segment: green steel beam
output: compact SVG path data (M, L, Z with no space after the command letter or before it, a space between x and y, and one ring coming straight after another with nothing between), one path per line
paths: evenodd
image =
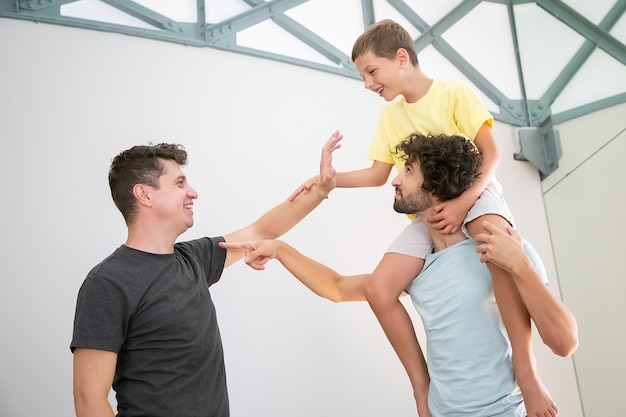
M612 36L606 31L591 22L566 4L559 0L536 0L537 5L545 10L556 18L573 29L589 41L593 43L617 60L626 66L626 46L621 42ZM617 0L616 5L613 7L614 13L618 14L618 18L623 14L626 7L626 0Z
M350 57L302 25L282 13L309 0L244 0L252 9L230 19L210 25L206 21L206 3L212 0L196 0L198 21L190 23L177 22L129 0L101 0L106 3L154 27L154 29L146 29L70 17L60 15L61 6L76 0L0 0L0 17L13 18L130 35L193 46L214 48L269 59L331 73L355 79L360 79ZM594 49L599 47L622 63L626 62L624 44L618 41L608 33L626 11L626 0L618 0L600 25L596 26L559 0L481 0L506 5L509 9L509 18L514 23L511 9L513 5L535 3L585 37L587 41L553 83L540 100L531 102L526 99L523 77L514 32L514 46L518 64L519 79L523 100L510 100L440 37L445 31L479 4L480 0L468 0L460 2L456 7L431 27L412 10L403 0L386 0L420 31L421 35L415 41L416 48L419 52L428 45L432 45L482 91L486 96L500 107L500 112L493 115L495 119L516 126L540 126L549 118L552 104ZM271 18L275 23L329 60L337 66L327 65L236 45L237 32ZM626 101L626 92L552 116L552 120L562 121ZM376 21L373 0L361 0L363 22L365 28Z
M70 3L76 2L78 0L48 0L44 1L34 0L20 0L16 2L18 12L19 10L36 11L41 10L49 8L53 8L58 7L65 4Z
M559 95L591 55L596 48L596 44L587 39L582 46L553 82L544 93L542 97L530 108L530 125L536 125L542 122L546 118L550 116L550 107ZM619 20L626 9L626 1L622 1L616 3L598 25L599 28L606 31L610 31Z
M129 0L99 0L119 10L144 22L159 29L175 33L180 33L184 32L186 28L175 21L154 11Z
M583 116L587 114L607 108L626 103L626 92L620 94L582 105L572 109L555 114L551 117L555 124L557 124Z
M274 14L271 18L275 23L319 53L331 61L338 65L342 65L346 69L347 75L356 78L360 78L352 62L350 57L334 46L299 23L282 13L279 12ZM248 4L252 6L258 6L265 3L263 0L243 0Z
M424 21L424 28L416 42L416 49L421 50L429 44L430 44L441 39L441 35L447 30L470 12L483 1L481 0L466 0L459 4L432 26L428 27ZM398 0L391 0L390 3L398 4L398 5L402 4L402 9L406 10L407 5L403 2Z
M400 0L389 0L387 1L423 34L428 33L422 41L422 35L416 39L416 50L420 51L430 44L444 56L493 102L499 106L501 113L493 115L495 119L517 126L524 126L528 125L525 108L520 101L508 99L501 91L490 82L441 37L441 33L429 32L430 26L404 2ZM441 20L453 16L464 15L480 1L472 0L466 6L463 2ZM442 23L438 22L432 27L437 26L441 29L449 27L454 23L451 18Z
M514 5L523 4L536 3L536 0L484 0L484 2L500 4L506 5L510 4Z
M354 79L356 78L353 73L343 68L326 65L310 61L292 57L287 57L283 55L274 53L251 48L234 45L224 46L226 45L214 45L213 48L238 53L276 61L295 65L321 71Z
M361 0L362 13L364 28L366 28L375 23L376 21L374 9L373 0Z
M215 24L208 25L207 30L207 42L209 46L218 46L231 45L232 40L236 33L242 30L246 29L272 17L275 13L280 13L308 1L309 0L274 0L269 2L265 2L233 17Z
M517 31L517 26L514 11L513 0L508 0L506 4L508 19L509 17L509 25L511 32L511 36L512 40L518 79L522 100L517 110L518 112L523 114L524 120L529 121L529 111L527 102L527 98L524 74L521 61ZM530 125L530 122L526 123Z
M206 29L207 25L206 18L206 7L205 0L196 0L196 11L197 15L196 30L196 37L204 44L206 44Z
M192 46L204 46L203 42L199 40L195 32L195 23L177 23L171 27L176 27L176 31L167 30L160 30L156 27L154 29L146 29L85 19L63 16L60 9L62 5L69 2L56 1L55 5L37 10L17 9L20 7L17 1L13 0L0 0L0 17L6 17L16 19L33 21L39 23L46 23L93 30L124 34L134 36L182 44Z

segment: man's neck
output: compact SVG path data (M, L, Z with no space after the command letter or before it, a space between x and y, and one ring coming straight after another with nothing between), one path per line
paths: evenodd
M168 254L173 253L173 249L176 238L174 237L165 237L166 234L161 230L156 227L142 227L138 225L133 225L128 228L128 236L125 245L131 248L155 254Z
M451 234L443 234L436 230L435 231L431 226L430 231L434 246L434 251L437 252L443 250L456 244L467 239L464 233L460 230L455 233Z

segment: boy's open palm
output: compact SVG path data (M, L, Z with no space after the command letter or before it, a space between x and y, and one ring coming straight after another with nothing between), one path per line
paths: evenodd
M288 197L288 201L292 201L301 193L307 193L316 185L322 186L329 181L333 181L332 187L328 189L328 191L332 190L336 183L336 171L332 165L332 152L341 147L340 141L344 138L338 129L331 136L323 147L320 163L320 175L310 178L301 185Z

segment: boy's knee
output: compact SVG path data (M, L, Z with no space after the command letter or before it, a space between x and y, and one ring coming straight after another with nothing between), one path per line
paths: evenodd
M482 223L486 221L490 223L503 230L506 230L511 224L506 218L498 214L484 214L472 220L466 224L467 230L472 238L477 234L486 231Z
M373 306L382 306L397 299L397 295L393 294L385 283L375 279L369 279L366 284L364 290L366 300Z
M380 304L384 298L381 290L379 282L374 279L369 279L366 283L364 290L365 297L370 304Z

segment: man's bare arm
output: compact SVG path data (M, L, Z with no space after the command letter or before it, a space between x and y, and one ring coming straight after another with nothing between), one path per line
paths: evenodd
M481 262L491 262L510 273L544 343L552 349L555 354L565 357L569 356L578 348L578 329L576 319L572 313L550 290L544 283L535 270L531 261L523 251L521 238L517 231L510 227L505 232L485 221L484 226L488 233L479 233L474 237L478 243L477 252L481 253Z
M74 351L73 364L73 386L75 410L77 417L114 417L115 415L108 400L108 395L111 389L117 360L117 354L106 351L91 349L77 348Z

